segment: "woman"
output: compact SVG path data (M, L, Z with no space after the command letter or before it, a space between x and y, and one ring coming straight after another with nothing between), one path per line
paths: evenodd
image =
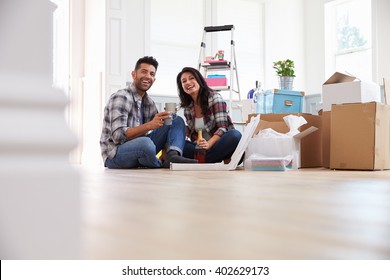
M194 158L194 152L196 144L207 151L206 158L206 163L212 163L224 161L225 163L229 162L241 138L241 133L235 129L230 116L227 111L226 103L218 92L213 91L207 84L205 80L199 71L190 67L185 67L177 76L177 85L182 108L184 108L184 114L187 124L187 135L191 141L186 141L183 153L183 157ZM202 136L204 138L197 142L198 130L202 128Z

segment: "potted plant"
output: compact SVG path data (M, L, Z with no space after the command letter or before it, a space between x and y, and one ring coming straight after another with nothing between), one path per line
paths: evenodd
M281 60L274 62L273 63L273 68L275 69L279 79L279 83L280 89L282 89L291 90L292 88L293 80L295 76L295 72L294 71L295 67L294 65L294 61L290 60L291 59L287 59L285 60Z

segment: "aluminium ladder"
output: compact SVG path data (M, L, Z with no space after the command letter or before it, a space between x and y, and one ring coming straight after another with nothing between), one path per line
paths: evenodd
M210 87L214 90L219 91L229 91L228 110L229 114L233 119L232 112L233 109L237 109L242 110L242 106L233 106L234 95L237 94L239 104L241 103L241 99L239 85L237 69L236 55L235 51L234 32L234 25L225 25L221 26L210 26L204 27L203 37L202 39L198 62L198 69L206 79L208 73L216 71L229 71L229 77L227 86ZM226 61L213 63L207 63L205 60L206 56L205 54L206 48L206 44L205 42L207 33L220 32L225 31L231 31L230 50L230 61ZM240 114L241 117L241 111Z

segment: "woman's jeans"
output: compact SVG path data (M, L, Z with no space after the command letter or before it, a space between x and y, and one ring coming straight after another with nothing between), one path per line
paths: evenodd
M154 130L146 136L139 137L119 145L115 156L111 159L107 158L104 165L109 168L133 168L140 167L157 168L162 167L162 163L156 156L157 153L165 147L167 147L167 151L174 150L178 151L180 155L182 155L185 142L185 124L182 118L176 115L172 122L172 125L164 125Z
M213 147L206 152L206 163L212 163L221 162L226 159L230 159L236 148L237 147L242 135L238 130L232 129L225 133ZM194 158L195 143L188 141L186 141L184 148L183 155L184 157L192 159Z

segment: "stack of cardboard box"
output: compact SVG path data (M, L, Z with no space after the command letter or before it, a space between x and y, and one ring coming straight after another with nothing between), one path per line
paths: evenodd
M359 170L381 170L390 169L390 106L382 103L379 85L358 80L352 76L336 72L323 85L323 109L319 116L301 113L294 113L294 115L301 115L309 122L300 128L301 132L313 126L319 129L299 139L297 147L300 158L299 168L308 167L324 167L334 169ZM259 129L270 128L285 134L289 129L283 121L284 114L262 114L260 118Z
M379 85L358 80L355 77L336 72L323 85L323 110L322 114L323 134L323 166L332 169L369 170L377 170L390 169L390 140L389 136L390 130L390 107L381 103L381 98Z

